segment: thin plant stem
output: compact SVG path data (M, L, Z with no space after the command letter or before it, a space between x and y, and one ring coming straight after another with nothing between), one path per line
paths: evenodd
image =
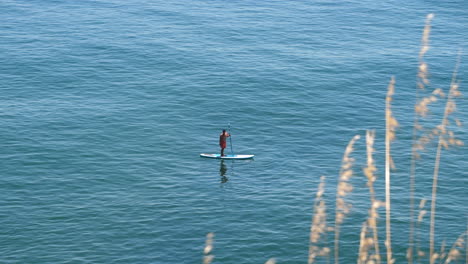
M355 135L350 141L346 148L342 161L342 165L340 170L340 174L338 182L336 198L335 219L335 224L334 231L335 229L334 248L334 258L335 264L339 264L339 247L340 225L342 224L347 213L349 213L350 205L346 203L344 199L346 195L352 191L352 185L348 182L353 174L352 167L354 159L350 158L349 156L353 150L353 145L360 137L359 135Z
M213 261L214 257L211 253L213 249L213 247L214 233L208 233L206 239L204 250L203 264L209 264Z
M377 221L378 214L377 213L377 209L379 206L379 202L375 198L375 192L373 184L376 178L374 174L376 170L372 154L374 151L373 147L375 135L375 131L371 131L367 130L366 133L366 144L367 162L367 166L364 170L364 174L368 179L368 184L370 195L371 204L371 208L369 211L368 226L372 229L373 235L373 244L375 252L374 258L375 258L377 264L381 263L380 262L380 253L378 240Z
M397 125L396 121L392 115L391 106L392 96L394 92L394 87L395 81L394 77L392 77L389 85L386 100L386 109L385 113L386 117L386 126L385 145L386 149L385 154L385 198L386 220L386 238L385 243L387 250L387 263L392 264L393 262L392 256L391 235L391 224L390 183L390 168L392 167L393 161L392 163L390 152L391 142L394 138L394 130Z
M433 182L432 189L431 211L430 218L430 253L429 251L430 264L432 264L435 262L435 258L433 258L434 254L434 241L435 225L436 203L436 196L438 180L439 167L440 163L440 158L442 145L443 144L439 143L437 149L436 156L436 160L434 168ZM439 142L443 139L439 138ZM439 136L442 137L442 135Z
M414 117L412 136L412 150L410 170L410 211L409 220L410 224L409 231L409 246L407 254L407 259L409 264L413 264L414 252L414 227L415 229L414 220L414 206L416 169L416 160L418 156L417 149L418 151L417 140L417 133L420 128L419 121L419 114L416 110ZM420 89L416 89L416 106L419 102L420 98L420 90L424 89L426 83L428 83L427 76L427 67L421 67L426 64L423 59L425 54L429 48L429 37L430 33L431 25L430 23L434 16L433 14L429 14L426 18L426 21L421 41L421 47L419 56L418 87Z
M457 239L452 246L448 252L447 258L445 260L444 264L448 264L452 261L454 261L458 259L460 255L460 250L457 248L464 249L464 243L466 248L467 241L463 238L466 237L468 234L468 230L467 230L457 238Z
M308 264L314 263L316 258L320 256L328 256L330 251L328 247L320 247L319 244L322 240L327 240L325 235L327 231L326 214L326 207L325 202L322 197L324 192L325 186L325 177L322 175L314 203L314 211L312 219L311 227L310 232L309 251Z
M448 125L448 115L454 111L455 104L453 98L457 96L458 90L457 92L458 86L456 82L457 75L460 62L460 54L453 73L449 92L447 100L441 125L437 127L440 130L436 155L434 169L432 191L431 201L430 224L430 243L429 247L430 251L429 254L430 264L433 264L435 261L434 248L435 226L436 204L437 192L439 171L440 165L440 161L442 146L448 146L444 139L446 133L446 129Z
M427 200L423 199L420 202L419 207L419 211L417 219L416 230L420 230L421 224L423 220L423 219L427 212L424 208ZM421 258L422 256L422 252L420 249L420 242L418 238L418 233L419 232L415 233L416 241L415 245L416 249L416 253L417 257L416 263L420 263Z
M362 228L361 227L360 239L359 254L357 262L357 264L364 264L367 259L368 259L368 251L367 253L368 245L366 239L367 228L367 224L368 223L364 222Z

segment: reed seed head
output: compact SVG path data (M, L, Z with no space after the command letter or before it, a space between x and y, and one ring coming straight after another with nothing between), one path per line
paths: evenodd
M465 245L466 247L464 236L465 238L468 233L468 231L466 231L460 235L452 246L450 250L448 252L447 257L444 263L445 264L447 264L453 261L454 261L458 260L461 256L461 252L464 250L466 250ZM467 253L466 251L465 254Z
M213 261L214 257L214 256L210 254L213 249L213 247L214 233L211 232L207 234L204 251L203 264L209 264Z
M308 263L310 264L315 262L316 257L321 256L327 255L326 252L330 251L324 247L320 247L319 244L325 239L325 235L328 230L327 226L326 217L326 207L325 202L322 198L325 188L325 178L323 175L320 179L321 181L319 185L318 190L316 194L314 205L314 211L310 231L309 255L308 259Z
M352 154L354 144L360 137L359 135L355 135L350 141L347 146L344 153L342 161L337 189L336 197L335 220L335 225L334 229L335 233L335 249L334 247L335 255L335 263L339 262L338 261L339 255L339 242L340 226L343 222L346 215L349 213L352 206L351 204L346 202L344 198L353 190L353 188L349 181L353 174L352 168L354 159L350 157L351 152Z

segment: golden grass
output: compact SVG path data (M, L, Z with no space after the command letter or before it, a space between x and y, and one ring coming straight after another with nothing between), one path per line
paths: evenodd
M450 126L454 124L461 126L462 122L452 116L457 108L455 99L461 96L457 76L460 63L460 54L456 64L449 89L446 95L439 87L423 97L421 93L429 87L429 66L424 60L424 56L430 48L429 41L433 14L428 14L422 36L417 77L415 112L413 124L411 151L411 162L409 170L410 187L409 230L408 248L406 256L408 263L421 263L426 260L431 264L439 263L448 264L461 259L465 253L464 263L468 264L468 229L459 236L450 248L446 250L445 241L441 243L440 249L436 252L435 247L435 224L437 193L441 157L443 149L447 149L451 146L460 146L464 143L456 137ZM362 224L359 240L358 264L379 264L383 262L389 264L395 263L392 247L391 212L391 169L395 168L391 155L391 142L396 139L395 134L398 123L393 115L391 104L395 90L395 78L392 76L387 89L387 95L385 101L385 202L379 201L375 192L374 184L377 178L375 174L377 170L373 156L374 151L375 132L371 130L366 131L366 166L363 170L369 190L369 197L370 205L367 218ZM355 144L361 136L357 135L351 139L346 148L343 156L336 189L334 225L329 225L327 219L326 205L324 197L325 187L325 177L321 176L313 207L313 212L310 229L308 264L316 263L320 259L330 263L330 254L333 249L334 264L339 264L340 250L340 236L341 226L353 207L347 197L353 190L350 180L354 173L352 168L355 160L351 156ZM417 160L421 158L419 152L425 150L426 146L437 138L437 145L434 164L432 189L430 203L430 212L426 210L427 199L422 199L419 204L419 210L416 218L415 211L415 189ZM424 129L422 121L429 114L432 103L445 99L444 114L439 125L432 129ZM385 207L385 249L386 261L382 261L378 229L379 207ZM213 246L213 234L209 233L205 244L203 263L207 264L211 263L214 257L211 253ZM428 212L430 216L429 230L421 231L429 234L429 241L420 241L417 230L421 230ZM326 241L330 232L334 232L333 242ZM276 263L275 259L270 259L264 264L272 264ZM422 248L429 248L429 252L425 252Z
M328 230L326 216L326 207L325 202L322 197L325 190L325 177L322 175L320 184L315 198L314 205L314 211L310 231L309 253L308 260L308 264L314 263L318 256L328 256L330 251L329 247L321 247L320 244L322 241L326 245L326 239L325 235Z
M395 80L393 76L388 86L388 90L386 100L385 121L386 119L385 148L385 198L386 220L386 236L385 245L387 249L387 263L392 264L394 261L392 257L391 234L391 197L390 169L394 167L393 161L391 157L391 143L395 138L395 131L398 125L398 123L393 116L391 108L391 103L394 92Z
M448 252L448 255L444 263L445 264L447 264L460 258L461 258L461 251L466 250L466 248L464 248L468 245L466 242L466 238L468 234L468 232L464 232L464 233L460 235L456 241L454 243ZM466 259L467 260L468 262L468 259Z
M420 156L419 152L424 151L427 145L435 139L436 135L436 131L432 130L425 130L420 119L428 116L430 104L437 102L439 98L441 99L446 97L441 88L434 89L430 94L423 96L421 94L429 83L428 74L428 64L424 61L424 56L430 47L429 40L431 29L431 22L434 17L433 13L426 16L425 26L423 32L421 42L421 47L418 58L419 62L417 81L416 98L412 140L410 175L410 212L409 216L410 220L409 235L409 243L407 253L407 259L409 264L413 263L414 255L415 224L414 213L414 205L416 170L416 164ZM418 258L421 254L418 251Z
M378 235L377 220L379 216L377 209L381 206L381 202L375 199L374 183L376 179L375 173L376 169L373 157L374 148L373 148L375 136L375 131L367 131L366 133L366 142L367 164L366 168L364 168L364 174L368 180L367 185L369 189L370 197L370 206L368 219L364 222L361 230L359 255L357 263L360 264L369 263L369 262L378 264L381 263ZM368 236L368 228L371 229L372 235Z
M457 80L457 76L459 64L459 60L455 67L450 86L449 94L447 99L445 107L444 114L441 124L437 126L435 133L439 135L435 162L434 167L433 181L432 190L431 211L430 222L430 264L432 264L439 258L434 251L435 222L436 208L436 204L438 180L440 165L440 159L441 155L442 147L448 149L449 145L461 145L464 143L457 139L456 140L454 133L449 130L449 117L456 109L456 105L455 98L461 96L461 92L459 90L459 85Z
M339 245L340 227L344 220L346 215L350 212L352 206L350 203L346 202L345 198L351 191L352 193L353 188L349 181L353 174L352 165L353 167L354 159L350 157L351 152L352 154L354 144L360 137L358 134L351 139L346 148L343 156L342 163L339 175L339 178L336 195L335 220L335 224L334 229L335 233L334 258L336 264L340 263L339 262Z
M439 250L435 252L435 224L437 189L437 183L439 175L441 153L444 148L463 145L462 141L456 138L454 132L449 129L451 116L456 110L455 98L461 96L457 75L459 63L457 63L447 95L439 88L433 90L429 95L421 96L421 91L425 91L430 84L428 72L429 65L424 61L424 56L429 49L430 24L435 15L431 14L427 16L422 38L417 78L417 95L415 107L415 115L413 131L412 157L409 175L410 179L410 215L409 240L407 254L408 263L413 263L416 254L418 263L428 260L430 264L437 262L442 263L451 263L455 260L460 259L463 251L465 251L465 262L468 264L466 232L459 237L448 251L443 241ZM389 84L386 98L385 117L385 203L377 200L373 185L376 179L376 169L372 154L375 135L374 131L367 131L366 136L367 158L367 165L364 170L370 195L370 206L368 218L362 225L359 237L360 242L357 263L377 264L382 262L379 241L377 222L379 216L378 210L383 204L385 208L385 229L386 237L384 243L386 247L386 263L394 263L391 235L391 169L395 168L391 155L391 143L395 138L395 133L398 123L393 115L391 104L395 88L395 80L393 76ZM424 220L424 216L429 212L425 209L426 199L421 200L417 219L415 219L414 205L416 170L416 162L420 157L419 152L425 149L427 144L438 138L434 168L432 192L430 203L430 212L429 239L428 243L429 255L423 251L421 242L417 236L415 229L420 229ZM339 264L339 243L340 227L351 208L350 202L345 201L345 197L353 190L349 180L353 173L351 169L354 160L348 157L356 140L355 137L346 148L337 188L335 215L334 238L334 262ZM430 105L442 99L446 100L444 114L441 124L433 129L425 129L420 121L427 116L430 111ZM321 211L314 210L314 219L318 219L315 214L321 214L321 227L327 226L322 218L326 215L324 206ZM460 120L452 118L457 127L462 125ZM322 193L317 198L323 203ZM321 228L320 237L326 236ZM314 228L310 231L318 233ZM320 187L318 192L323 192ZM309 253L309 263L311 263Z
M420 201L419 208L419 209L417 221L417 226L416 226L418 230L420 229L421 225L423 222L424 217L427 213L427 212L424 208L427 201L428 200L423 199ZM420 249L421 247L419 240L415 234L414 238L416 241L416 243L412 245L415 246L416 246L416 250L418 263L420 262L421 258L425 256L426 255L425 252ZM410 257L412 262L414 259L414 255ZM410 261L410 260L407 255L408 261L409 263Z
M214 233L208 233L206 239L204 250L203 264L209 264L213 261L214 257L215 256L211 254L213 247Z

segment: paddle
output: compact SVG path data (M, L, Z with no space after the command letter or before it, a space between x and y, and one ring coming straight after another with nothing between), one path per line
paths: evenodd
M232 139L231 130L230 123L228 123L228 132L230 136L229 135L230 142L231 154L234 155L232 144Z

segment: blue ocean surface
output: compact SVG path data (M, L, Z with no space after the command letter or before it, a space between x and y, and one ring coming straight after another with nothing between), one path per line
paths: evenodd
M213 263L264 263L272 257L279 263L307 263L314 198L322 175L326 177L325 195L329 225L334 223L336 186L345 147L354 135L361 135L351 155L354 160L353 190L346 198L353 206L341 228L340 255L341 263L353 263L357 259L361 227L370 206L369 191L362 170L366 165L365 130L375 129L376 193L378 200L384 200L385 96L391 76L396 80L392 109L399 125L391 151L396 168L392 172L392 245L396 261L404 264L409 234L409 174L419 52L426 15L433 13L429 50L423 59L430 65L426 93L440 87L447 94L457 61L460 56L457 79L464 97L457 98L457 111L450 115L451 129L457 138L468 144L467 128L455 126L455 117L468 124L467 91L468 10L466 0L440 1L329 1L237 1L194 0L188 1L110 0L106 1L2 0L0 4L0 229L0 263L198 263L202 261L206 235L214 232ZM451 246L467 226L467 146L442 149L437 200L435 247ZM422 198L428 200L424 209L429 208L436 146L435 140L426 147L416 171L416 206ZM225 161L199 158L199 153L219 153L218 136L229 124L232 137L227 152L256 155L253 160ZM428 128L441 123L446 99L431 104L429 115L423 120ZM429 252L429 212L416 231L421 251ZM381 252L385 255L385 212L381 207L379 222Z

